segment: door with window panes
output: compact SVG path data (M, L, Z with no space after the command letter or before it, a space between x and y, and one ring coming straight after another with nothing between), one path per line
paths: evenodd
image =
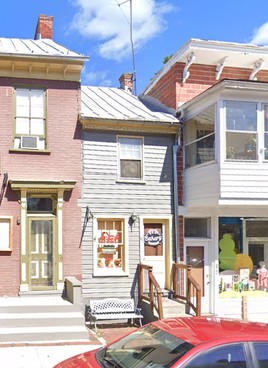
M163 289L166 287L166 280L165 276L166 270L165 258L166 240L165 223L161 222L155 222L152 221L144 223L144 241L143 258L142 262L149 265L153 267L153 273L160 287ZM145 285L145 287L149 287L149 285Z
M55 214L53 214L53 203L52 198L47 198L29 197L27 200L27 218L28 224L27 229L27 244L29 264L29 277L31 290L35 290L54 289L54 270L53 259L55 247L55 223L56 219Z

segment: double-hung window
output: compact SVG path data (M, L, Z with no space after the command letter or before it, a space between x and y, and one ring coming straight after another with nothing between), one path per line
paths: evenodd
M143 139L136 137L118 137L119 147L119 178L129 180L143 180Z
M15 113L14 144L14 149L39 150L44 150L46 147L46 107L45 98L46 94L43 89L31 89L17 88L15 91L16 98Z

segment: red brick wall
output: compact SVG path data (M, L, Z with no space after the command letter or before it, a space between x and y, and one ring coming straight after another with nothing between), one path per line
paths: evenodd
M171 69L159 80L148 94L158 99L171 108L177 109L179 104L186 102L190 100L217 83L221 80L226 79L248 80L253 69L245 69L225 67L218 81L215 78L216 69L215 65L208 65L192 64L189 69L190 75L184 84L182 84L182 75L185 64L183 63L175 63ZM257 75L259 81L268 82L268 71L259 71Z
M77 122L79 110L80 92L80 84L76 82L64 82L15 79L0 78L0 159L0 189L3 181L3 173L7 172L9 180L15 179L26 180L72 180L76 181L75 187L71 193L65 192L65 202L63 206L63 232L64 274L75 276L81 279L81 250L80 246L81 226L81 212L77 204L81 190L81 133L80 126ZM48 104L47 108L48 114L48 148L51 154L24 153L10 152L13 146L12 136L13 122L12 110L13 106L13 98L12 87L18 85L28 87L28 85L48 88ZM1 271L0 284L0 295L18 295L20 280L20 226L16 222L20 217L20 208L17 195L8 187L0 205L0 216L14 216L13 233L13 251L9 253L0 252L0 267Z
M38 37L39 34L43 40L45 38L52 39L53 37L53 17L51 16L39 15L34 38L37 39Z

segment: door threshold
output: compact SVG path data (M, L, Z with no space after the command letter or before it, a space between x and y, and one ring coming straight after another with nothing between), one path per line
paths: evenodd
M37 290L35 291L23 291L19 292L19 296L21 297L34 296L63 296L63 291L61 290Z

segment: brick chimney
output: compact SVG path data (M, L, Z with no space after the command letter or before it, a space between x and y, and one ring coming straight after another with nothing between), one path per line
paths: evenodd
M133 89L133 74L131 73L124 73L120 76L119 80L120 84L120 88L125 90L131 93L132 93Z
M40 39L52 39L53 23L53 16L46 16L42 14L40 15L39 15L34 38L35 40Z

